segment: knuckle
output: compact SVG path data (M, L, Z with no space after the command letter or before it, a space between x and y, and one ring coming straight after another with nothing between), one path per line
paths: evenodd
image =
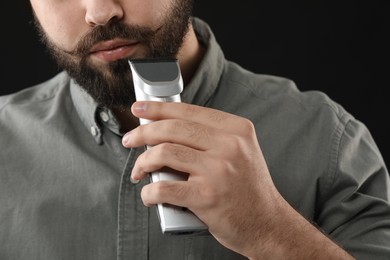
M172 187L171 186L171 191L172 193L177 195L177 197L182 199L183 200L187 200L187 198L189 194L188 195L188 191L184 186L176 185L171 185Z
M222 197L221 192L214 187L206 187L208 188L203 188L201 192L202 193L201 197L203 198L202 201L204 201L204 207L208 208L212 208L216 206L214 205L218 205L221 200Z
M213 205L216 204L218 195L218 192L213 188L207 188L203 190L203 195L205 199L204 201L208 202L209 205Z
M190 105L186 106L186 107L184 111L184 117L190 119L195 116L199 113L199 108L193 105Z
M145 152L140 155L139 155L134 164L134 166L132 172L138 176L139 174L139 176L143 174L148 172L148 166L147 162L151 161L149 159L150 156L148 151L145 151Z
M227 116L224 112L217 110L213 110L210 114L209 116L210 120L214 121L212 122L220 123L224 122L226 120Z
M199 141L205 138L208 138L209 134L206 128L199 123L186 120L180 120L172 119L170 120L165 122L160 125L158 129L157 129L159 133L165 133L163 134L169 136L172 138L179 136L182 138L187 138L192 140Z
M192 163L197 161L197 154L196 152L192 150L187 148L180 145L170 144L168 146L168 143L165 147L166 151L178 161L181 162L186 163L190 162Z
M173 197L178 198L180 198L185 201L188 196L188 192L187 189L183 186L182 185L178 185L175 183L167 181L160 181L155 183L154 188L153 195L157 197L158 198L165 198L168 200L172 199Z
M162 195L166 192L164 192L167 187L166 183L163 181L159 181L154 184L153 195L156 197L162 197Z
M160 158L166 158L166 153L168 144L166 143L162 143L157 145L156 145L152 147L149 151L150 151L152 155L149 157L153 157L151 158L147 158L152 161L157 160L164 160Z
M201 141L199 140L206 141L210 138L210 134L206 127L203 126L198 123L189 121L185 121L181 123L181 127L185 130L186 136L187 137L195 141Z
M139 142L143 142L145 137L145 135L146 137L148 132L149 126L147 125L140 125L132 131L132 139L138 140Z
M242 122L240 122L240 126L241 132L243 136L250 136L255 132L255 128L253 122L251 120L244 118L242 118Z
M246 147L244 138L240 135L228 134L230 135L225 135L222 140L222 141L225 146L225 150L230 154L234 153L236 151L240 151Z
M231 171L231 162L230 164L229 160L219 160L217 161L216 161L214 166L217 173L219 173L223 178L230 177L228 176Z

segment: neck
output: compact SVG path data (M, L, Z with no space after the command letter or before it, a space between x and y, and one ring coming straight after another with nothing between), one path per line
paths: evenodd
M191 23L189 29L186 35L182 46L177 56L180 64L180 68L185 86L191 80L197 69L205 53L205 49L200 45L198 41L194 30Z
M200 45L198 41L194 29L190 23L189 29L184 39L183 44L177 56L179 62L184 84L185 86L191 80L197 69L205 53L205 49ZM131 130L140 124L137 117L136 119L131 113L130 108L126 109L117 109L115 108L112 110L115 115L117 119L121 124L122 128L121 131L126 132Z

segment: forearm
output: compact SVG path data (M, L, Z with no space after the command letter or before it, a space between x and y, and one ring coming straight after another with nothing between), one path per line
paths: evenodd
M269 216L270 220L267 226L262 228L254 240L258 244L253 244L251 252L247 254L250 260L265 259L351 259L355 259L327 236L293 209L290 205L282 199L280 211L277 214L273 213Z

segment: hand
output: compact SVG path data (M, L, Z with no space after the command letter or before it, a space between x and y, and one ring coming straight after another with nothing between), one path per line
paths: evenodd
M149 184L144 187L141 193L142 200L146 206L162 203L167 203L189 208L193 212L207 225L211 234L224 246L249 257L262 256L275 253L276 247L283 247L281 251L289 253L288 249L291 243L296 247L296 233L302 233L302 227L314 233L322 239L326 238L291 208L278 192L273 183L260 147L253 124L247 119L213 109L183 103L137 102L132 105L132 113L137 117L155 121L135 128L123 137L123 145L128 148L149 145L153 146L138 157L132 172L132 178L136 180L146 178L148 174L165 166L190 175L187 181L162 181ZM324 250L324 244L322 240L319 249ZM303 238L315 239L305 236Z
M144 179L149 173L166 166L189 174L188 182L173 181L153 183L144 187L142 191L142 199L147 206L159 203L168 203L189 208L209 227L209 231L223 244L228 247L239 247L249 239L254 240L249 236L253 231L255 219L256 223L273 203L278 194L271 179L257 140L253 125L249 120L213 109L180 103L138 102L132 107L132 111L135 116L156 121L136 128L124 139L123 144L127 147L135 147L147 144L154 146L139 157L132 172L132 179Z

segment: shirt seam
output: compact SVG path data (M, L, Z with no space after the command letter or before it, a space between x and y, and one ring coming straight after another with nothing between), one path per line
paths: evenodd
M339 117L339 123L335 129L332 135L333 135L331 143L331 147L329 153L329 163L327 169L328 169L328 173L326 176L326 180L323 185L324 194L328 194L331 190L331 187L334 183L336 179L338 174L337 167L339 160L340 148L345 130L351 119L349 118L347 114L344 114Z

